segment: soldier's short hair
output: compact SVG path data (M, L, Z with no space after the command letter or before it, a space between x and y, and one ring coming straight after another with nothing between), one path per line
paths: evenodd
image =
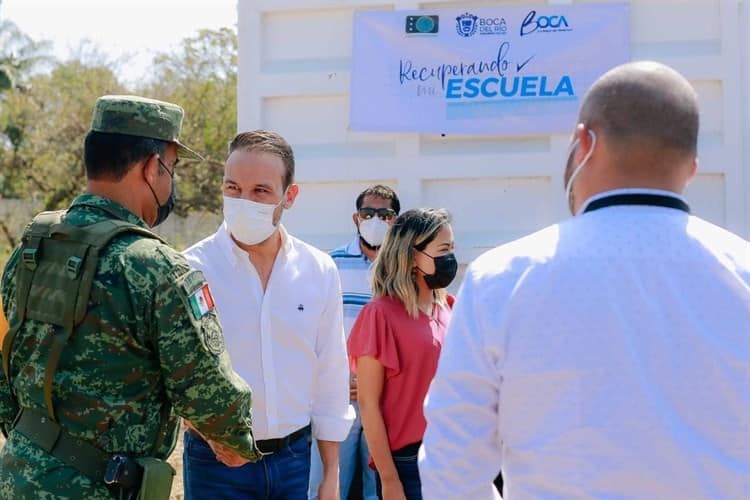
M155 154L163 156L169 143L161 140L130 135L90 131L86 136L84 143L84 159L88 180L105 180L116 182L122 179L134 165L149 158Z
M270 153L279 156L283 163L285 168L285 174L283 180L283 188L285 189L294 182L295 166L294 154L290 145L280 134L272 131L259 129L240 133L229 143L228 150L228 156L237 149L249 151Z

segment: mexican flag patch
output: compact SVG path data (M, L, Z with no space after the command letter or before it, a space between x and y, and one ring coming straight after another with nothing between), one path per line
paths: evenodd
M209 288L208 284L205 284L191 295L189 301L193 315L197 319L199 319L215 306L213 298Z

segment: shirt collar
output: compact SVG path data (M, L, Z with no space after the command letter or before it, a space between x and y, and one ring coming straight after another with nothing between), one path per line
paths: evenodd
M77 207L89 207L98 208L105 212L109 215L133 224L147 229L151 229L144 220L117 202L108 198L98 195L89 193L85 193L76 197L71 204L70 209Z
M219 245L222 251L230 260L234 264L241 261L247 261L248 257L248 253L239 247L232 238L228 229L226 222L223 222L216 234ZM281 236L282 243L277 255L277 259L285 259L294 249L294 244L292 239L282 224L279 224L279 232Z
M363 256L363 253L361 249L360 242L360 238L358 234L347 246L345 250L347 254L357 256Z
M584 202L576 213L576 216L583 214L589 204L597 200L614 195L627 194L650 194L673 197L687 203L686 199L684 197L677 193L670 191L658 189L644 188L622 188L605 191L597 194L589 198Z

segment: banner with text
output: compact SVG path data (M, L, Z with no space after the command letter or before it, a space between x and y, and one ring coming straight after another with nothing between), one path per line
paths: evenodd
M630 60L630 26L628 5L624 3L577 5L551 5L536 7L506 7L425 11L364 11L355 13L354 21L350 119L351 130L362 131L492 134L540 134L572 131L582 97L593 82L607 70Z

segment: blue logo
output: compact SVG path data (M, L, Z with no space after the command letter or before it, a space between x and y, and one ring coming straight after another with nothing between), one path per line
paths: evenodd
M477 25L478 17L472 14L468 13L464 13L456 18L456 29L458 34L463 37L471 37L476 33L477 29Z
M523 21L520 30L520 35L523 36L536 32L558 32L573 31L565 17L566 16L551 15L553 16L540 16L536 17L537 12L532 9L527 15Z
M435 15L410 15L406 17L406 23L405 30L407 34L434 34L438 33L439 27L439 16Z

